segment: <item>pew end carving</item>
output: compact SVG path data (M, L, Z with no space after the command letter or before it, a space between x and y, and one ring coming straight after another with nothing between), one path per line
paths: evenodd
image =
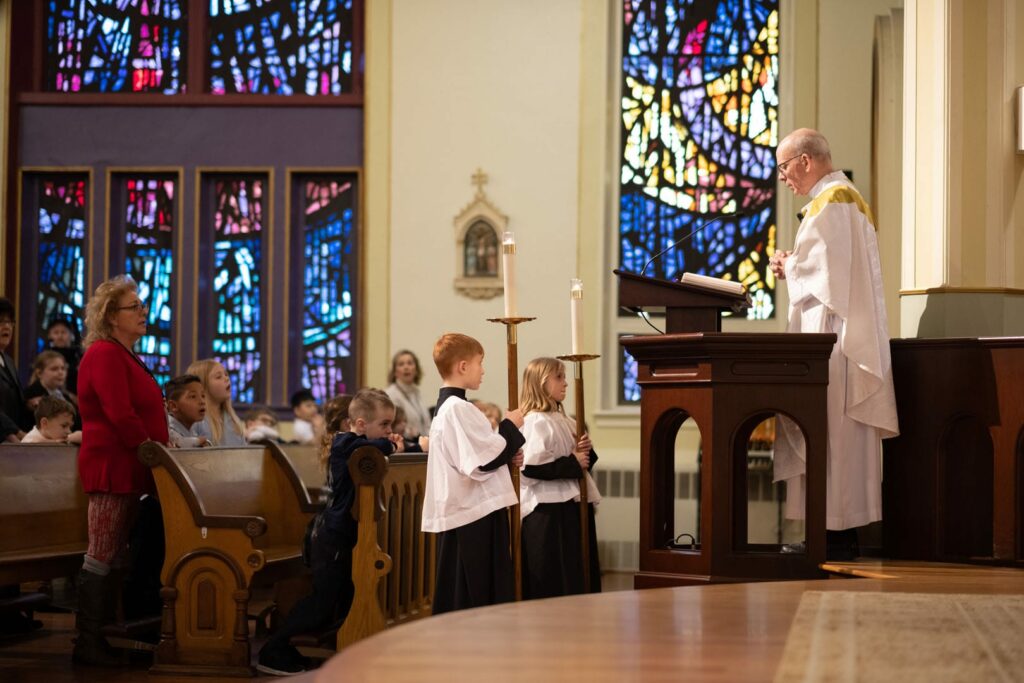
M308 521L320 507L276 445L170 450L152 441L140 446L139 459L151 468L160 498L165 529L165 561L161 576L164 587L160 593L164 602L160 641L151 671L155 674L252 676L247 610L253 583L270 583L285 577L301 575L305 571L301 561L301 541Z

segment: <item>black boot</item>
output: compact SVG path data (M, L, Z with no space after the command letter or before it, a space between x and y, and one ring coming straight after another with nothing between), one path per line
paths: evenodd
M100 630L112 617L111 608L113 591L109 576L103 576L83 569L79 571L78 592L78 610L76 614L76 626L78 634L72 657L74 663L79 664L114 667L122 665L122 660L114 649L108 645Z

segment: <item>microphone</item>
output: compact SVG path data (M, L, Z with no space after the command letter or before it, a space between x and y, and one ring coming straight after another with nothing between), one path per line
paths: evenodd
M678 240L677 240L664 249L660 251L650 258L640 272L640 276L643 276L648 267L657 259L667 253L668 251L677 246L705 228L723 219L743 216L744 212L739 211L720 215L699 225L693 230Z

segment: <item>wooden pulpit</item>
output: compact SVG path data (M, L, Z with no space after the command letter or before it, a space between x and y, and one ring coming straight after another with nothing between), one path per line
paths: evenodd
M633 307L664 306L670 334L623 338L622 344L637 361L641 400L641 496L639 570L634 583L640 588L728 581L813 578L824 576L818 566L825 561L825 506L828 360L837 337L833 334L720 333L720 314L739 305L736 296L619 272L620 304ZM760 422L781 412L801 426L806 442L806 552L784 555L779 545L748 543L747 445L751 432ZM674 446L677 432L688 417L694 420L701 434L699 543L688 549L673 544L678 532L674 527Z

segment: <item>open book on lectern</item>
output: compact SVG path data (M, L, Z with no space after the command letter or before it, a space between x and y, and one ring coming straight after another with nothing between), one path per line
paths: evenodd
M694 273L687 272L682 275L679 281L680 283L715 291L738 296L744 296L746 293L746 288L741 283L731 280L702 275Z

